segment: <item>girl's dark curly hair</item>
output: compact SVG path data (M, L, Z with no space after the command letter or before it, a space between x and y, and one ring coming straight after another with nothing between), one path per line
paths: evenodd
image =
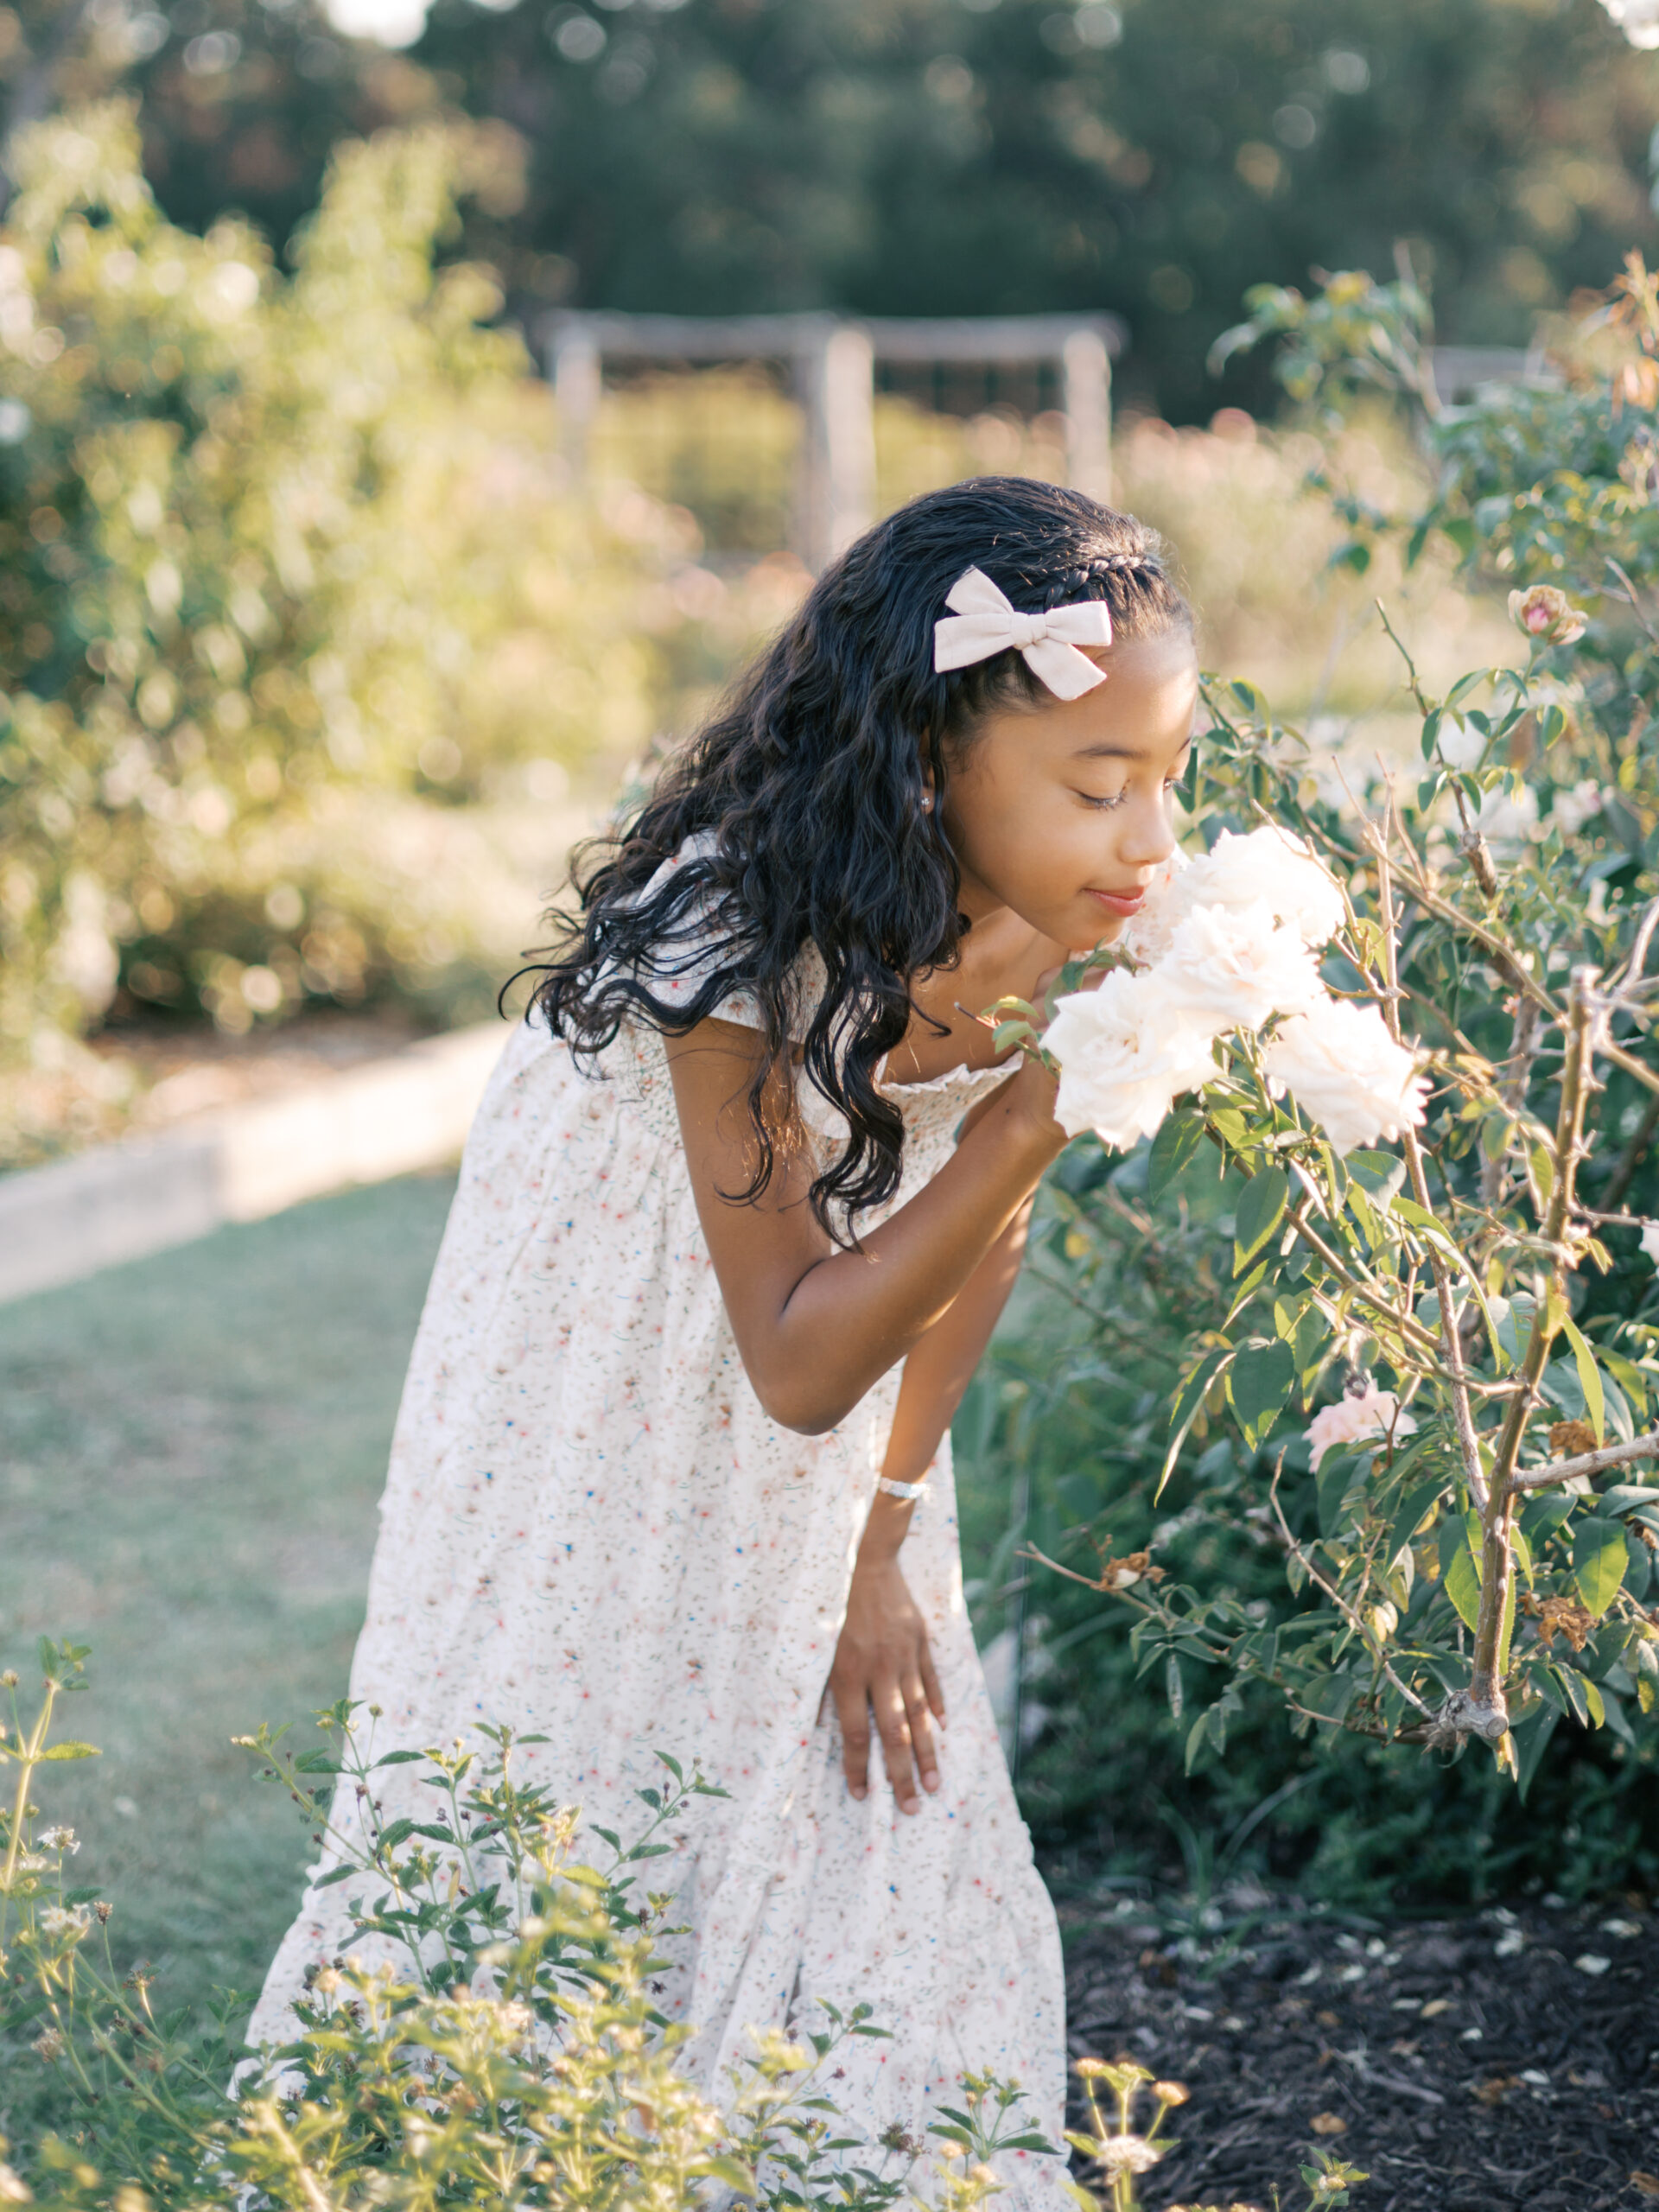
M768 1128L761 1106L771 1068L791 1064L792 1017L806 1079L845 1116L849 1134L841 1155L810 1185L812 1211L827 1229L893 1197L900 1179L904 1121L874 1077L912 1019L912 978L952 964L969 922L958 911L959 872L941 821L947 782L987 711L1051 698L1016 651L944 675L933 672L933 627L963 571L976 565L1021 609L1036 612L1087 596L1109 604L1116 639L1135 639L1192 624L1155 533L1076 491L1022 478L986 477L921 496L867 532L822 575L796 616L739 682L711 722L669 762L649 798L620 830L582 849L573 874L580 904L544 968L532 1002L580 1057L599 1054L629 1019L681 1035L737 993L758 1007L765 1054L748 1093L757 1149L744 1201L758 1198L772 1179L779 1131ZM652 990L652 976L673 971L675 946L705 948L696 989L671 1004ZM826 982L815 1008L797 1005L798 962L813 946L822 959ZM711 848L645 894L658 868L701 832ZM712 908L721 940L710 965L704 944ZM936 804L924 808L925 771L930 771Z

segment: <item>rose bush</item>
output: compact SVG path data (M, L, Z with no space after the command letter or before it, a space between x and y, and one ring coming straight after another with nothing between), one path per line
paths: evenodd
M1254 336L1282 334L1287 382L1330 407L1387 373L1416 415L1434 470L1421 511L1386 514L1320 472L1354 535L1338 556L1350 574L1390 537L1412 558L1438 541L1515 593L1516 659L1430 691L1401 660L1421 739L1416 762L1349 758L1334 775L1247 682L1207 686L1210 715L1184 790L1192 843L1226 854L1255 835L1294 834L1344 897L1313 1005L1222 1032L1198 1077L1173 1064L1181 986L1137 995L1133 966L1112 975L1113 1053L1090 1063L1062 979L1049 1047L1076 1112L1126 1156L1076 1151L1050 1184L1029 1294L968 1410L963 1446L1029 1469L1024 1535L1078 1582L1038 1584L1042 1628L1027 1631L1027 1804L1049 1838L1147 1834L1123 1806L1179 1780L1135 1732L1126 1669L1165 1692L1194 1782L1182 1789L1284 1866L1332 1881L1480 1889L1503 1875L1574 1886L1652 1876L1659 1615L1649 1603L1659 1526L1656 1235L1659 1062L1651 1029L1659 865L1659 522L1642 468L1659 391L1659 319L1652 280L1633 269L1592 320L1567 334L1554 386L1488 392L1465 410L1441 409L1431 385L1426 302L1408 285L1338 278L1313 302L1276 292L1258 300ZM1119 1069L1156 1061L1130 1120L1110 1110ZM1560 1814L1528 1824L1493 1789L1517 1780ZM1126 1646L1087 1607L1086 1586L1135 1618ZM1155 920L1138 957L1166 962L1177 934ZM1091 1713L1113 1712L1112 1754L1091 1749ZM1432 1809L1452 1796L1471 1816L1451 1831ZM1202 976L1185 994L1197 1007L1227 1007ZM1489 1787L1466 1754L1481 1744L1497 1754Z

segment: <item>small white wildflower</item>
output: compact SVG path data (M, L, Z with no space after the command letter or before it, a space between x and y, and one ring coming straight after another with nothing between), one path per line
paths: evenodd
M1100 2143L1096 2153L1096 2161L1104 2171L1114 2176L1127 2173L1145 2173L1160 2161L1164 2154L1162 2149L1138 2135L1126 2133L1107 2139Z
M72 1827L65 1826L54 1826L41 1832L38 1839L39 1846L47 1852L66 1853L72 1855L79 1852L81 1846Z
M31 2047L39 2056L48 2062L55 2061L65 2049L65 2040L60 2030L54 2026L48 2026L34 2041Z
M1640 1249L1656 1267L1659 1268L1659 1222L1649 1221L1644 1224L1640 1238Z
M42 1933L52 1937L65 1937L72 1942L79 1942L88 1931L92 1924L92 1915L86 1906L77 1906L73 1908L48 1907L41 1913L40 1926Z

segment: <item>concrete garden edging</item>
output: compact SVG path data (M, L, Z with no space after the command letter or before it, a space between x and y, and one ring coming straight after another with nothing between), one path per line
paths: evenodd
M327 1192L438 1166L459 1154L486 1080L511 1032L508 1023L493 1020L419 1042L327 1078L204 1115L175 1129L131 1138L0 1180L0 1303L81 1279L105 1267L188 1242L225 1224L257 1219Z

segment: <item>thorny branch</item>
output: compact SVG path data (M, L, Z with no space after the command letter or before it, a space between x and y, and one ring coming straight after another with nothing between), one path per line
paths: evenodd
M1515 1477L1519 1452L1548 1356L1567 1306L1567 1267L1558 1257L1535 1306L1522 1363L1494 1450L1489 1499L1483 1515L1483 1575L1470 1687L1455 1717L1455 1725L1496 1742L1508 1732L1508 1713L1501 1675L1508 1655L1501 1649L1514 1572L1512 1531L1517 1491ZM1581 1155L1585 1109L1594 1079L1591 1059L1592 1034L1599 1010L1596 969L1580 966L1573 974L1567 1044L1554 1141L1555 1171L1543 1233L1548 1243L1560 1246L1572 1211L1576 1173Z
M1512 1487L1518 1491L1541 1489L1602 1472L1612 1467L1648 1457L1659 1457L1659 1427L1626 1442L1599 1448L1591 1452L1516 1474Z
M1483 1513L1487 1504L1479 1449L1466 1382L1463 1351L1449 1269L1437 1244L1430 1241L1427 1252L1435 1283L1440 1338L1451 1377L1449 1389L1467 1484ZM1387 828L1381 831L1368 823L1367 842L1376 858L1384 978L1389 991L1384 1015L1395 1043L1400 1042L1394 908L1389 830L1392 827L1394 810L1390 796ZM1402 1129L1402 1147L1415 1201L1427 1215L1433 1212L1416 1131L1408 1125Z

